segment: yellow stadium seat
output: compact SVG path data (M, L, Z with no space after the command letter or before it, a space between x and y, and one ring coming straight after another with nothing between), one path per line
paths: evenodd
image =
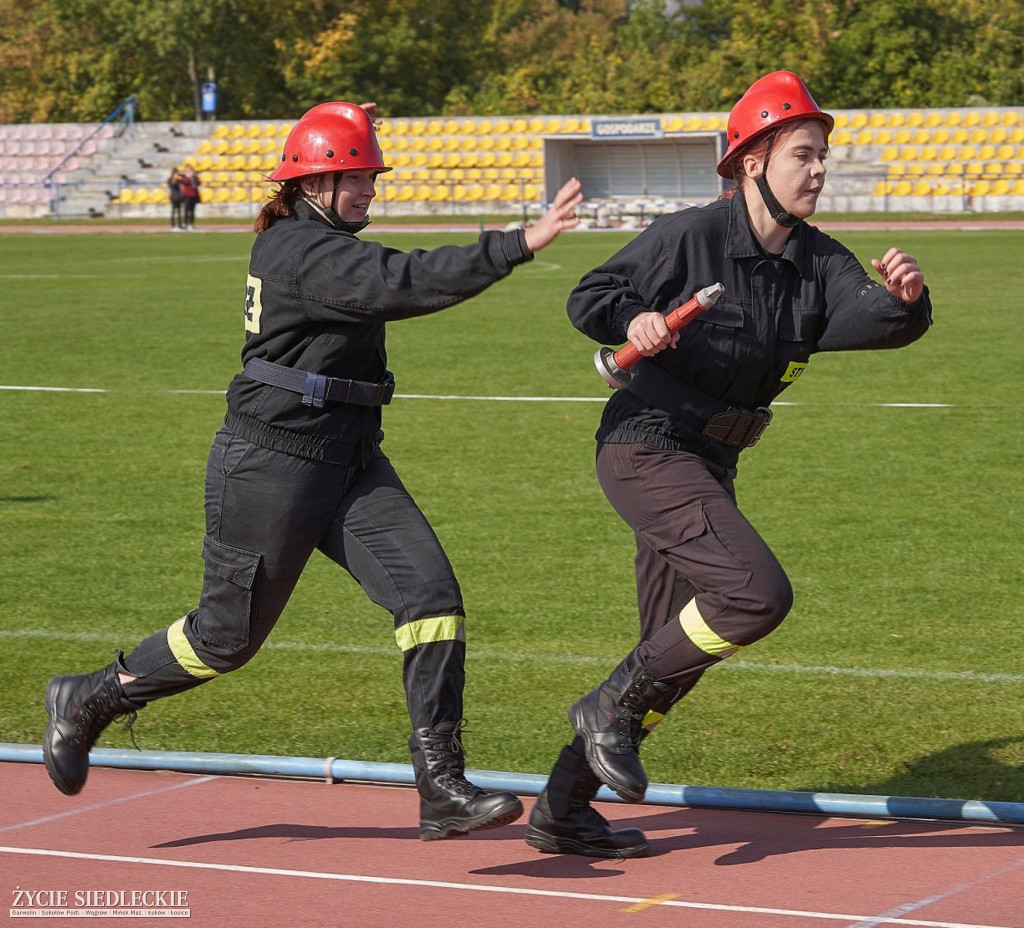
M930 182L926 180L918 180L913 187L913 195L918 196L929 196L932 192L932 188Z
M970 188L970 195L977 197L986 196L991 192L991 184L989 180L982 179L973 183Z
M893 191L894 195L901 196L909 196L911 193L913 188L911 182L907 180L902 180L896 183Z
M895 111L890 113L889 113L887 122L890 128L896 128L903 126L906 121L906 114L901 111Z
M1024 195L1024 178L1021 178L1014 181L1012 185L1011 191L1014 196L1019 196Z
M957 111L947 111L944 116L945 125L952 127L960 126L963 121L962 115Z
M873 192L873 196L885 196L891 194L894 189L894 185L887 181L879 181L876 185Z
M941 125L943 121L942 114L935 111L930 111L924 118L923 125L928 128L932 128Z
M229 125L222 123L216 125L212 134L214 138L226 138L229 134Z
M994 181L992 185L991 194L997 196L1002 196L1009 195L1011 188L1011 183L1006 179L1001 178Z

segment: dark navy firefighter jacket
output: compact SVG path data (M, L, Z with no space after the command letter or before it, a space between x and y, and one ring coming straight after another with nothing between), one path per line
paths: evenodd
M510 273L514 266L533 259L522 230L483 232L476 244L401 252L330 226L300 200L295 218L281 219L256 237L251 253L245 303L246 338L241 361L258 358L303 371L371 383L382 383L387 373L385 323L436 312L471 297ZM238 436L260 446L311 459L349 465L365 462L381 439L381 407L328 402L321 408L303 404L301 394L252 380L243 372L234 377L227 390L228 411L224 425Z
M660 217L621 250L582 278L568 299L568 316L577 328L601 344L621 345L631 319L645 311L669 312L688 301L698 290L721 281L724 295L681 330L678 344L638 363L630 386L615 392L606 405L596 439L616 443L645 442L656 447L691 451L734 473L740 448L726 446L702 433L709 418L719 412L765 408L801 374L814 352L902 347L918 339L931 325L931 306L927 288L915 305L904 303L871 278L856 257L841 244L802 220L794 229L780 257L763 252L749 224L743 193L739 191L730 199Z

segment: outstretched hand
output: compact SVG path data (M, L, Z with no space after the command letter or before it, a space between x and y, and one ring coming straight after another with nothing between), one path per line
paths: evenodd
M379 130L382 125L382 120L379 116L378 105L376 102L365 102L359 105L371 117L371 121L375 130Z
M580 221L575 212L576 207L583 201L582 186L579 180L573 177L560 188L552 203L539 220L525 230L526 244L531 252L537 252L549 244L563 231L577 227Z
M890 248L881 259L872 259L871 264L883 279L888 290L891 294L907 303L914 303L920 298L923 291L924 281L923 274L915 258L896 248Z

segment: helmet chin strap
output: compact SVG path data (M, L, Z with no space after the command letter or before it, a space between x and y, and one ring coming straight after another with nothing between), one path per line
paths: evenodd
M794 227L799 223L800 219L784 209L771 189L767 180L767 168L774 141L774 134L769 140L764 159L762 171L754 180L763 201L769 213L775 222L786 229Z
M795 227L799 223L800 219L787 211L783 208L769 186L766 178L766 174L763 170L755 179L755 183L760 193L764 203L774 221L781 226L787 228Z
M354 234L365 228L372 221L367 217L357 221L345 221L329 206L324 206L320 198L322 190L318 190L317 196L311 194L302 186L301 195L302 199L306 202L331 226L336 229ZM340 182L341 172L335 172L331 196L331 204L336 198L337 187ZM318 189L320 183L319 175L318 180Z

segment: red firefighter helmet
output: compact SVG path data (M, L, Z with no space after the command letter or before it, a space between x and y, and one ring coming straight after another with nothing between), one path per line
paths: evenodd
M383 173L393 169L385 165L371 117L361 106L345 102L329 102L313 107L298 120L286 139L281 161L269 176L270 181L282 181L307 175L357 170L372 170Z
M716 169L720 176L730 178L734 177L733 166L735 156L750 143L772 129L789 122L811 118L818 119L825 124L827 133L831 133L834 125L833 117L821 111L802 80L792 72L781 70L764 76L753 83L732 109L728 121L728 146Z

